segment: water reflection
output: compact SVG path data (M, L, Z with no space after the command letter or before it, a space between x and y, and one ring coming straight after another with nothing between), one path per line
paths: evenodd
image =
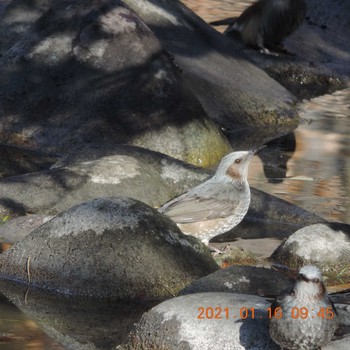
M270 144L270 152L280 152L284 140L286 149L279 153L283 161L287 161L285 178L279 178L278 172L275 179L271 169L275 165L265 165L265 173L270 179L265 178L262 164L257 158L253 160L248 178L251 185L298 205L327 219L350 223L349 178L350 108L350 89L346 89L330 95L326 95L303 103L301 107L301 115L304 121L295 132L295 152L288 151L288 143L294 141L282 138ZM281 166L276 159L275 167ZM266 172L266 166L270 169Z
M63 350L63 347L61 346L51 338L44 333L32 320L27 319L23 313L15 306L11 303L0 293L0 350L21 350L25 349L40 350Z

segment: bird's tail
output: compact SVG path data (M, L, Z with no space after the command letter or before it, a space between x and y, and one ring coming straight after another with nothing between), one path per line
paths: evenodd
M234 24L237 19L237 17L230 17L225 19L212 22L209 23L214 26L226 25L230 25Z

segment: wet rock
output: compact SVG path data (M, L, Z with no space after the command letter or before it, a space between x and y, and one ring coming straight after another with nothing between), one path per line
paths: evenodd
M322 270L323 274L329 277L333 280L338 279L344 283L350 280L350 226L346 224L334 223L329 223L325 224L318 224L307 226L297 231L292 235L279 247L275 251L271 256L271 260L293 268L298 268L307 264L312 264L316 265Z
M182 162L159 153L133 146L113 145L97 145L95 146L85 147L63 160L52 169L46 171L7 178L0 181L0 203L13 214L23 215L27 212L46 214L56 214L73 206L97 197L110 196L126 196L140 200L152 206L159 206L184 191L190 186L194 186L208 177L208 173Z
M193 282L179 293L179 295L183 295L206 292L222 292L239 293L256 295L274 297L279 294L285 289L291 285L290 280L282 273L271 269L249 266L234 266L219 270L200 279Z
M295 99L292 95L273 80L264 72L249 62L238 46L233 41L217 32L180 2L171 0L161 1L151 1L125 0L126 4L132 8L152 29L156 34L163 46L173 54L176 62L183 71L183 76L192 91L197 97L210 117L226 129L240 129L244 126L261 125L263 130L268 125L274 124L296 126L299 119L294 107Z
M267 309L271 306L265 299L255 296L232 293L201 293L183 296L168 300L158 305L142 316L131 336L131 343L127 349L191 349L195 350L204 349L220 350L225 349L231 350L246 349L275 350L279 349L272 341L269 335ZM252 316L252 309L254 313L254 320ZM249 308L249 314L246 313Z
M90 296L98 298L118 298L122 299L167 297L175 294L194 280L219 269L206 247L193 237L183 235L176 225L153 209L138 201L125 198L99 198L72 208L39 227L21 241L0 255L0 277L15 280L25 284L68 294Z
M39 4L22 0L14 2L6 8L0 27L0 62L1 70L0 95L2 99L0 110L0 135L2 142L53 152L65 152L82 144L98 142L123 143L137 145L162 152L198 165L211 166L220 160L230 149L228 142L204 111L200 103L183 81L182 75L151 30L137 15L118 0L97 2L90 0L68 1L43 1Z
M31 232L52 218L54 216L43 216L33 214L35 215L28 215L15 218L7 221L2 225L0 227L0 242L5 242L9 244L13 244L22 239L26 236Z

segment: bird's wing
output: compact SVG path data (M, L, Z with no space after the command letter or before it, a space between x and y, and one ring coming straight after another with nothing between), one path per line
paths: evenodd
M189 192L182 195L167 203L158 210L169 217L177 223L189 223L203 220L207 220L227 217L232 215L238 203L239 197L233 193L234 190L231 187L229 196L221 195L216 195L213 193L208 193L204 196L197 193Z

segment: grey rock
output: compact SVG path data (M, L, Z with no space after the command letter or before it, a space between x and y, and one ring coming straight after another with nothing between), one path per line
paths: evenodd
M237 127L259 125L264 127L260 128L261 132L265 131L266 125L276 124L294 126L298 123L298 117L294 107L295 99L289 92L270 78L265 72L249 62L238 46L233 41L217 32L179 1L168 0L158 1L151 1L125 0L126 4L132 8L153 30L164 47L174 55L176 63L182 68L184 78L193 92L197 97L210 117L227 129L237 129Z
M210 176L206 172L187 164L159 153L133 146L113 145L96 145L96 147L86 147L69 156L55 167L49 170L40 172L11 177L0 180L0 203L9 210L20 215L29 212L47 214L56 214L73 206L97 197L110 196L126 196L140 200L152 206L157 207L184 191L190 186L194 185Z
M271 305L265 299L255 296L232 293L201 293L183 296L168 300L158 305L142 316L131 336L131 346L127 349L164 349L223 350L258 349L263 350L274 350L279 348L269 338L267 310ZM246 308L254 310L254 320L251 311L246 315ZM245 319L241 319L240 314L246 317Z
M295 268L308 264L312 264L316 265L325 273L335 269L339 272L343 271L341 278L349 278L350 274L349 258L350 254L350 226L346 224L334 223L329 223L325 224L318 224L307 226L297 231L293 234L275 250L271 257L273 261Z
M195 281L181 291L178 295L182 295L206 292L223 292L238 293L274 297L280 294L281 291L291 286L290 280L280 272L265 268L246 266L232 266L227 268L219 270Z
M145 298L156 298L172 296L194 280L219 269L204 245L193 237L183 235L174 223L148 206L138 201L125 198L99 198L72 208L39 227L22 240L0 255L0 277L15 280L25 284L68 294L89 296L99 298L118 298L122 299Z

